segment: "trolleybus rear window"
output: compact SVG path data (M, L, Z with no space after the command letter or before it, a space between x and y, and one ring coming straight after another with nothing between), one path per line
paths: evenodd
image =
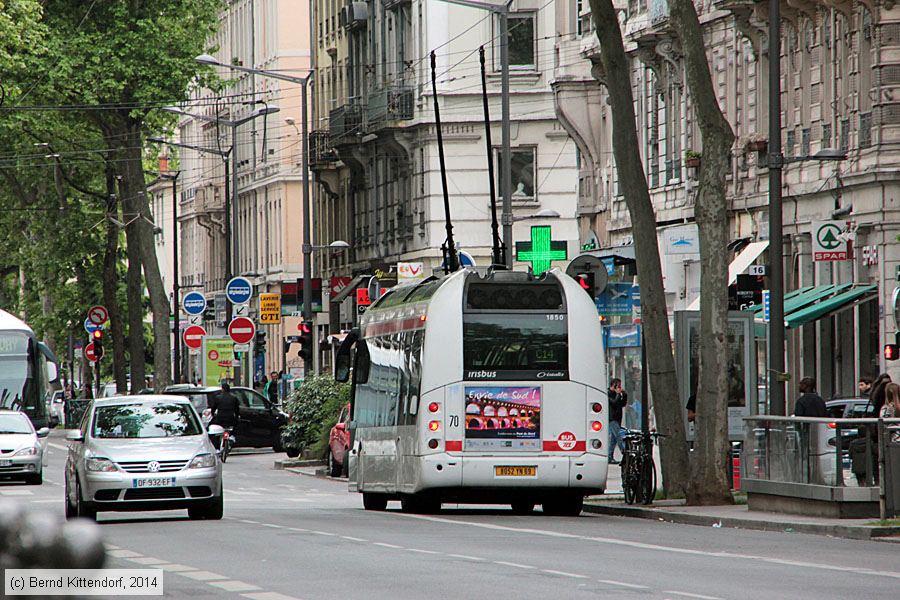
M466 313L464 317L463 346L465 379L479 379L504 380L521 379L568 379L567 319L565 313L528 313L524 314Z

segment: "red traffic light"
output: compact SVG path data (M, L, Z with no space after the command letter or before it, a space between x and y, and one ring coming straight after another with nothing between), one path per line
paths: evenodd
M884 347L884 357L886 361L894 361L900 359L900 345L896 344L886 344Z
M311 333L311 327L309 323L305 321L298 323L298 329L301 333L306 334Z
M96 329L92 332L92 338L95 340L102 340L103 336L103 332L100 328Z

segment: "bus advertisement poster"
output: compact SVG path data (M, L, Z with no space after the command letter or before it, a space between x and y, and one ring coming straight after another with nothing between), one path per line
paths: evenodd
M465 386L466 419L465 432L466 450L540 450L542 446L540 432L541 386Z

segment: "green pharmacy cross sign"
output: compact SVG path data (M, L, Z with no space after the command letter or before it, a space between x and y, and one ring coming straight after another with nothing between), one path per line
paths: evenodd
M516 242L516 259L522 262L530 262L535 275L539 275L550 269L552 260L567 260L567 242L551 240L551 226L531 226L531 240L526 242Z

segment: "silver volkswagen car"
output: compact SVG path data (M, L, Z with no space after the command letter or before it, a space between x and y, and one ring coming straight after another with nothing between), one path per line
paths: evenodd
M24 413L11 410L0 409L0 479L10 477L21 478L30 484L40 485L42 481L42 470L43 448L40 438L46 438L49 434L49 429L44 427L36 432L29 419Z
M139 511L187 508L191 519L222 519L223 512L222 464L196 411L188 399L174 396L140 395L95 400L85 414L79 428L68 433L69 448L65 476L66 514L68 518L80 517L95 518L98 511Z

